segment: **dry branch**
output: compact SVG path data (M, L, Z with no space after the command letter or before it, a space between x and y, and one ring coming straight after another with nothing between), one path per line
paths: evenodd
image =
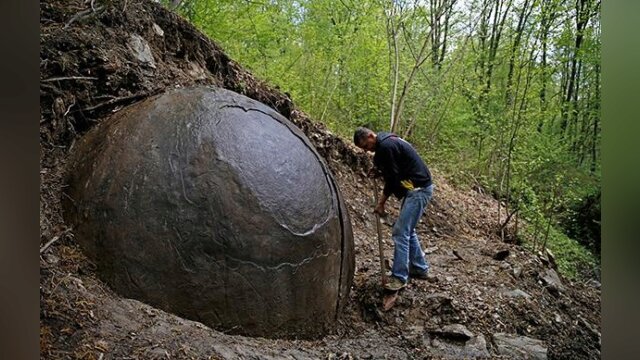
M100 5L94 8L90 8L79 12L75 15L67 22L63 28L64 29L68 28L72 23L80 19L88 17L102 10L104 10L104 6Z
M98 80L98 78L96 77L82 76L68 76L64 77L57 77L45 79L41 80L41 82L51 82L55 81L72 80Z
M48 242L43 246L40 249L39 253L42 254L43 254L45 250L55 242L60 239L60 236L56 235Z
M100 103L80 110L81 111L93 111L97 109L105 106L112 105L119 103L124 102L131 100L135 100L147 97L148 96L152 95L152 93L141 93L123 97L118 97L105 102Z

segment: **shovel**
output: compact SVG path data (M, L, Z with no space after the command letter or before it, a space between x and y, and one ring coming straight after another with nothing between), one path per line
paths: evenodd
M380 216L377 212L374 211L375 216L376 220L377 236L379 252L381 283L384 286L386 283L384 263L383 245L382 238L382 228ZM376 205L379 201L378 196L378 188L376 180L374 176L373 180L374 194L374 199Z
M379 253L381 282L383 289L386 284L385 268L384 259L383 249L382 234L382 227L381 223L380 216L377 212L374 212L376 219L376 224ZM398 292L394 291L390 293L386 290L384 290L383 301L383 310L386 311L390 310L393 306L398 296ZM373 180L374 194L374 200L377 205L378 202L378 188L376 180L374 176Z

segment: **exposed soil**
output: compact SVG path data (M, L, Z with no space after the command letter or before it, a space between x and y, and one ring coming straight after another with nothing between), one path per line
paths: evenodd
M550 358L600 358L600 289L589 282L573 283L563 278L561 286L548 281L554 263L546 256L531 254L518 245L503 243L497 235L497 206L494 199L475 190L452 188L434 168L435 196L417 230L434 274L430 281L412 280L389 312L383 312L375 222L372 213L372 187L363 174L370 165L370 158L299 111L288 96L257 79L225 55L219 47L178 16L149 1L123 1L95 2L76 0L41 1L41 115L40 126L41 166L41 196L40 207L41 247L48 245L40 255L40 344L41 358L123 359L282 358L427 358L460 357L457 352L436 347L430 339L441 337L444 325L461 323L476 336L482 335L491 358L500 358L492 333L512 333L543 340ZM153 308L137 301L121 298L96 277L94 265L82 254L62 216L60 204L65 189L61 180L67 155L79 135L125 106L172 87L194 84L210 84L230 89L271 106L302 129L325 158L339 184L351 215L356 249L356 273L349 302L334 332L319 341L275 340L228 335ZM391 260L390 223L397 215L399 203L393 199L384 228L386 258ZM132 34L147 42L154 62L136 55ZM504 260L493 259L500 250L509 250ZM438 341L455 345L460 340L443 337Z

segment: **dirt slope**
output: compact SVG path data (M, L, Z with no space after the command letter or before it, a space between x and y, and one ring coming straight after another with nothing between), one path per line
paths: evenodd
M516 245L503 244L495 234L496 201L472 190L453 189L435 170L436 194L418 229L432 267L433 281L412 281L391 311L381 312L375 222L370 212L372 189L361 173L371 165L368 156L306 117L285 94L260 81L226 56L220 48L180 18L149 1L94 1L94 10L82 0L41 1L41 203L40 207L41 247L50 244L40 255L41 337L41 357L47 359L70 358L102 359L205 358L432 358L482 356L512 358L498 353L498 333L518 334L543 341L550 358L600 358L600 290L586 284L575 284L565 280L555 284L553 266L546 257L534 256ZM273 340L227 335L112 293L94 274L94 266L82 255L61 215L60 200L65 194L61 178L66 156L75 139L105 117L131 103L168 88L193 84L210 84L228 88L269 105L298 125L308 136L333 170L350 210L356 245L356 274L347 308L335 332L319 341ZM471 333L468 340L446 325L463 325ZM390 226L386 225L385 257L391 259ZM500 250L510 251L503 261L492 258ZM392 201L390 221L397 215L398 202Z

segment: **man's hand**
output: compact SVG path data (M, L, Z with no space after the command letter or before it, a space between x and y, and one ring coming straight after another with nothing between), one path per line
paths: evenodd
M386 215L385 208L385 202L379 202L374 209L374 211L372 212L376 213L381 216L385 216Z

